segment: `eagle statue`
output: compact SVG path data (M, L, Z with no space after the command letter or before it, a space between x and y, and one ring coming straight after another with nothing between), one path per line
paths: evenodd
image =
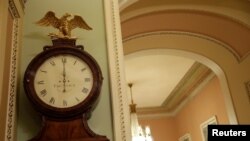
M52 33L49 34L49 36L59 38L74 38L72 37L71 36L71 30L75 29L76 28L81 28L87 30L92 30L92 29L83 19L83 18L77 15L74 15L74 17L70 19L69 19L72 15L68 13L66 13L60 18L58 18L56 17L54 12L50 11L48 11L43 18L35 23L41 26L51 26L59 30L59 32L58 34Z

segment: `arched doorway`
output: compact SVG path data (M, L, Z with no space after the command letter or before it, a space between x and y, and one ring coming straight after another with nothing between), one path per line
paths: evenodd
M170 32L163 31L159 32L155 32L144 34L136 35L124 40L124 48L125 56L128 55L144 51L153 52L156 50L157 53L163 55L170 55L183 57L194 60L210 68L216 75L219 78L220 84L225 102L226 107L226 111L230 124L238 124L236 117L234 109L225 74L222 68L218 65L219 63L212 57L209 58L209 56L213 56L215 54L224 54L226 57L228 54L228 59L234 60L235 59L232 54L232 52L228 51L228 46L225 44L219 41L204 35L185 32L174 31ZM126 63L126 58L125 61Z

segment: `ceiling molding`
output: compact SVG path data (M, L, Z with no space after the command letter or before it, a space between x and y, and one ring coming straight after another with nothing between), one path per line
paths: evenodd
M189 70L182 79L177 85L170 95L160 107L140 108L137 109L137 113L141 116L149 116L147 117L154 116L174 116L179 108L180 105L185 105L182 103L187 103L185 99L190 99L190 97L194 97L193 92L194 92L199 88L204 86L203 82L204 82L208 83L207 79L211 80L211 75L212 73L214 77L214 74L210 69L203 65L197 62L189 69Z
M162 105L167 111L172 111L189 96L196 87L199 86L200 83L205 80L205 78L209 76L210 72L211 74L212 72L210 69L203 65L197 62L196 62L188 71L180 82L171 93L169 97L166 99Z

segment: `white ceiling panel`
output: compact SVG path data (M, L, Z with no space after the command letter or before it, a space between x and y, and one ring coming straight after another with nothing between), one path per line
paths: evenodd
M187 71L191 68L195 61L187 58L176 56L169 55L168 50L160 49L155 49L153 50L145 50L126 55L125 58L125 67L126 79L128 83L133 83L132 91L134 103L136 103L138 108L147 107L158 107L164 102L171 92L183 77ZM128 95L130 95L130 91L128 86Z

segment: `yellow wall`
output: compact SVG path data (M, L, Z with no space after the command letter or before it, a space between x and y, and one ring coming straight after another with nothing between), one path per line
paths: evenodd
M93 55L99 64L101 68L104 78L101 95L101 98L88 123L92 129L99 134L105 135L112 140L113 133L112 132L112 123L110 99L109 80L108 71L107 54L107 50L105 36L105 29L104 16L103 1L97 0L76 0L72 1L66 0L42 0L44 1L36 0L27 1L25 8L24 24L23 33L23 46L21 58L21 75L23 75L26 67L33 57L37 54L42 51L42 47L45 45L51 45L50 39L47 35L52 32L56 32L58 31L50 27L50 28L41 27L34 24L34 23L44 16L45 13L50 10L55 12L58 17L62 16L66 12L73 14L77 14L83 17L86 22L94 29L90 31L79 29L72 30L72 34L78 37L77 43L76 44L80 45L84 45L86 51ZM18 141L21 141L29 139L34 136L38 132L40 125L41 121L40 117L34 110L27 99L25 95L24 91L22 87L22 83L20 83L20 89L18 99L18 125L17 135Z

